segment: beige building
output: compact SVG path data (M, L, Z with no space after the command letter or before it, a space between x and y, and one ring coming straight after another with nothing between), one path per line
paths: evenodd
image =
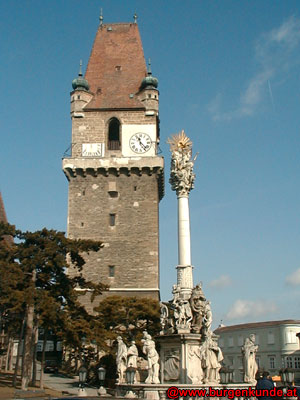
M224 364L233 368L235 382L242 382L243 373L243 369L241 348L244 343L245 338L249 337L250 334L255 334L255 341L258 346L258 351L256 357L257 363L259 367L269 371L272 376L277 375L282 367L289 367L295 369L295 379L300 380L300 352L299 339L297 335L300 331L300 320L284 320L280 321L272 321L242 324L230 326L220 326L214 331L219 337L219 346L221 347L224 357Z
M159 102L158 81L146 67L139 31L136 23L101 24L96 35L84 78L80 70L79 76L73 80L71 96L71 116L72 124L71 153L63 159L63 170L69 182L68 215L68 237L99 240L104 242L104 248L97 253L86 255L87 262L83 271L86 278L95 282L100 281L110 284L110 293L117 295L144 296L159 299L159 203L164 194L164 159L158 155L159 133ZM88 300L85 305L89 308Z

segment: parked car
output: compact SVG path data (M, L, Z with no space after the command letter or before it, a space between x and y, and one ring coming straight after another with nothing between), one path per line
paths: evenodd
M46 360L45 362L44 369L44 373L57 373L59 368L58 362L55 360Z

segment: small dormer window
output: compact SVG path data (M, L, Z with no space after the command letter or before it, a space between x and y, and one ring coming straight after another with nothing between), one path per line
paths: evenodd
M120 150L120 123L118 119L116 118L112 118L109 123L108 132L108 149L111 150Z

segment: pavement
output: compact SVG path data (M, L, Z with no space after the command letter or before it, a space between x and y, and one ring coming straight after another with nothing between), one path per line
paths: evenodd
M63 374L57 373L58 374L51 373L49 374L44 374L44 386L60 392L64 395L78 395L79 391L79 385L78 376L73 377L69 377ZM87 396L97 396L97 388L86 386L85 389ZM37 377L39 381L39 374L38 372Z
M45 399L64 398L78 396L79 390L79 386L78 377L69 377L60 373L56 374L44 374L44 391L36 387L29 387L27 392L12 387L12 381L13 373L11 372L3 373L5 372L0 372L0 399L3 400L35 398L36 400ZM95 397L99 399L96 388L86 386L85 391L87 396ZM37 375L37 381L39 381L39 372ZM20 380L18 385L20 388Z

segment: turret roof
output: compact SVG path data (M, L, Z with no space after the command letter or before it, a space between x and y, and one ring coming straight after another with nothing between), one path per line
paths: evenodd
M141 40L137 24L135 23L100 24L96 35L86 71L85 78L88 82L90 86L90 90L95 96L86 107L88 109L101 109L144 108L143 104L134 96L139 90L143 78L147 76L147 72Z

